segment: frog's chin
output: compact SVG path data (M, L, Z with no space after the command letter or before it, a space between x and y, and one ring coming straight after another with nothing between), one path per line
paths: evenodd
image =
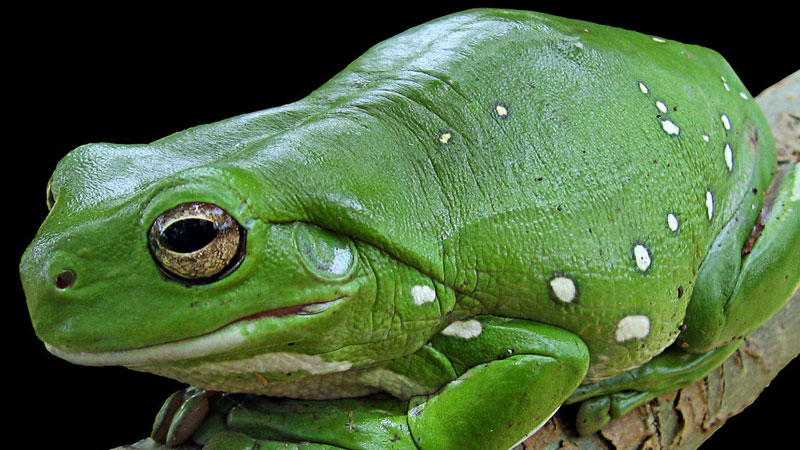
M132 349L106 352L95 352L65 351L45 342L46 349L55 356L76 364L92 366L137 366L198 358L225 352L247 343L258 330L260 322L288 317L309 316L320 314L349 296L344 296L325 302L318 302L264 311L240 318L214 331L197 336L170 342Z

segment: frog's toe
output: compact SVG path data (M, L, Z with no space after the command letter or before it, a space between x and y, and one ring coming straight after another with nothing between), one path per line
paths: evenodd
M218 392L190 387L172 394L166 401L159 412L154 423L153 430L151 435L152 439L158 442L164 442L170 446L177 446L187 441L202 424L209 412L209 401L217 396Z
M154 422L151 437L153 441L162 443L166 441L166 437L173 417L175 413L180 406L184 398L185 390L181 390L170 395L162 406L157 415Z
M595 397L583 401L579 407L576 419L576 429L581 436L597 432L605 426L610 420L624 416L636 408L646 404L663 393L669 392L671 390L659 391L632 391L628 390Z
M604 425L610 421L611 417L611 399L609 395L591 398L582 402L578 409L575 426L578 432L581 436L592 434L601 429Z

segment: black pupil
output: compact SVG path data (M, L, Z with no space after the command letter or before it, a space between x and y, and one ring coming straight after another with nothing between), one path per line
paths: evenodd
M219 231L216 223L207 220L193 218L180 220L172 224L163 231L160 236L163 245L169 250L180 253L189 253L203 248L213 241L216 237Z

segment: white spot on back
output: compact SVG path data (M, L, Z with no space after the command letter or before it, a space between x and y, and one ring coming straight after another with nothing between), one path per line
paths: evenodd
M508 115L508 110L506 106L502 104L499 104L495 105L495 110L498 116L502 118L506 118Z
M662 113L666 113L667 111L667 105L660 101L656 101L656 106Z
M710 221L713 217L714 207L714 200L712 192L710 190L706 192L706 205L708 218Z
M667 217L667 223L670 230L674 232L678 230L679 226L679 221L677 217L672 213L669 213Z
M740 92L739 95L742 99L746 100L750 99L749 98L745 92Z
M723 85L727 92L728 91L729 93L730 89L730 86L727 84L729 83L723 82Z
M724 148L724 156L726 164L727 167L729 171L732 171L733 165L733 154L732 149L730 145L726 143L725 147Z
M639 82L639 87L640 91L644 94L648 94L649 92L649 90L645 84L641 82Z
M680 132L680 128L670 120L663 120L662 123L662 127L664 131L671 135L678 135Z
M459 337L464 339L468 339L479 336L482 332L482 328L481 323L476 320L468 320L466 321L455 321L442 330L441 334L449 336Z
M634 258L637 266L641 271L647 271L651 263L650 255L648 249L644 245L640 244L636 244L633 249Z
M650 328L650 322L648 317L640 315L633 315L631 316L627 316L618 323L616 333L616 340L619 342L623 342L632 339L640 339L644 338L649 334Z
M560 300L564 302L569 303L575 299L577 292L574 282L570 278L564 277L556 277L549 282L555 296Z
M725 114L724 113L721 117L721 120L725 129L728 131L731 129L731 123L729 117Z
M659 43L664 43L667 41L661 38L656 37L652 37L652 40Z
M448 144L452 138L452 134L448 132L443 132L438 135L437 140L442 144Z
M421 305L425 303L432 302L436 299L436 294L433 288L429 286L423 285L418 285L411 288L411 294L413 298L416 305Z
M703 138L705 142L710 142L710 139L708 135L702 135L702 139Z

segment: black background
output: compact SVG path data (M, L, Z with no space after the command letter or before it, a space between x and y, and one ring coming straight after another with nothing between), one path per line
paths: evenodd
M6 38L6 100L11 117L3 128L11 148L4 148L6 179L6 239L10 241L8 283L14 290L8 300L12 306L5 322L16 324L6 342L6 390L12 394L5 404L13 418L6 430L37 449L59 444L69 448L103 449L135 441L147 435L154 416L165 396L183 386L177 382L120 368L78 367L51 356L34 336L15 271L20 256L46 214L45 185L57 161L72 148L88 142L142 143L192 126L295 101L307 95L375 43L431 19L474 6L498 6L534 10L626 28L715 49L726 57L753 95L800 68L800 61L790 54L792 43L790 15L723 4L707 9L665 1L649 8L558 5L527 2L436 4L320 7L296 1L279 7L207 9L199 7L167 11L160 8L32 10L9 14L6 20L20 27ZM794 433L792 417L783 407L799 400L794 380L798 372L797 362L780 374L752 407L730 420L703 448L716 448L782 445L784 435Z

